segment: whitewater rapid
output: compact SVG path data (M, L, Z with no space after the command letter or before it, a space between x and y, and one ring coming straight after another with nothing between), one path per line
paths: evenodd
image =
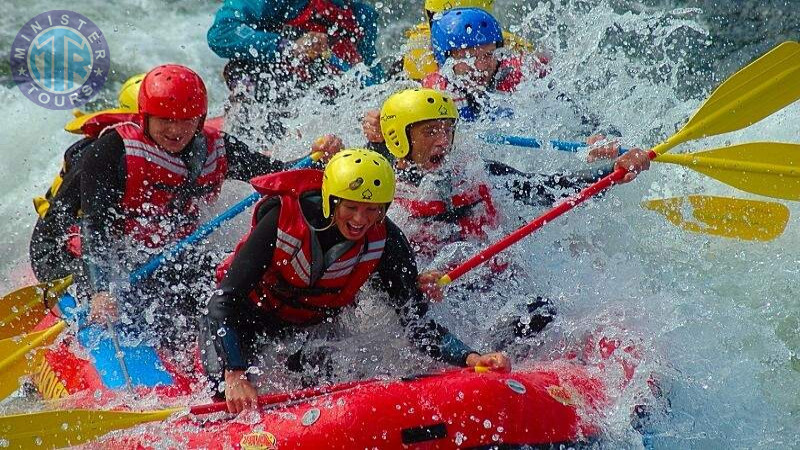
M800 448L800 219L800 206L788 201L791 217L784 235L770 242L749 242L692 234L673 227L662 217L638 206L645 199L701 194L774 201L741 192L689 170L655 163L652 170L548 225L510 251L521 262L536 293L558 299L558 319L542 334L535 356L545 358L561 355L564 345L600 328L611 328L646 345L644 367L661 373L669 390L672 414L656 423L655 448ZM522 170L547 172L564 168L586 168L576 156L553 151L492 147L473 138L478 132L492 131L578 141L592 131L572 106L588 111L601 130L618 130L625 146L653 146L677 130L709 94L697 87L728 75L691 70L699 55L707 55L713 38L696 9L642 8L625 12L604 2L577 1L525 3L502 0L498 6L504 24L553 52L552 72L546 79L530 82L511 98L497 99L516 111L514 120L460 126L459 147L468 155L502 159ZM123 7L98 0L80 3L14 0L12 13L0 19L0 44L6 49L20 25L34 14L48 9L75 8L95 21L106 33L111 47L113 75L96 107L111 105L122 80L162 62L188 64L202 75L210 88L212 113L220 114L226 94L220 75L224 62L209 50L204 37L219 3L206 1L185 3L150 0L127 1ZM28 240L36 217L30 199L43 193L59 168L63 150L76 139L61 130L71 113L44 110L32 104L8 81L6 69L0 91L0 218L0 293L24 283ZM396 82L360 91L348 75L341 83L346 94L332 107L319 105L312 97L300 100L290 126L296 131L271 149L278 158L303 155L316 135L333 132L343 137L347 145L363 145L359 123L361 112L378 106L389 93L410 83ZM745 130L683 145L674 151L690 151L749 141L800 142L800 105L794 105ZM607 448L639 448L642 440L630 427L628 408L634 399L622 399L607 420ZM383 54L397 48L401 29L418 19L419 2L381 2L382 13L400 16L402 20L388 21L380 43ZM392 321L390 315L360 311L352 342L383 338L381 325ZM472 308L492 320L506 306L492 303L496 295L474 295ZM541 212L504 201L508 228ZM217 244L229 248L246 228L243 218ZM243 185L228 188L218 210L240 198L248 189ZM446 302L435 309L439 315L460 305ZM349 353L347 341L338 345L345 357L363 358ZM385 367L403 367L404 361L394 360Z

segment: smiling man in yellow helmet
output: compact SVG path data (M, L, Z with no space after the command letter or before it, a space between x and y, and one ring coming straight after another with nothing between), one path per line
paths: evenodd
M438 67L431 48L430 24L436 15L453 8L467 8L472 7L482 9L490 13L494 13L494 0L425 0L424 10L427 20L406 31L407 43L406 52L403 59L403 68L410 78L417 80L422 80L428 75L435 72ZM530 52L534 50L534 45L523 38L504 30L503 35L506 47L516 52Z
M426 317L428 303L417 285L417 270L412 249L401 230L385 215L395 196L395 175L389 161L378 153L362 149L346 149L335 155L323 171L308 169L254 178L251 183L265 198L256 206L251 231L237 246L234 254L218 268L219 288L208 304L201 337L203 365L219 392L225 396L230 411L234 413L257 406L257 391L248 375L264 363L257 358L265 344L273 344L278 352L288 347L280 343L308 333L313 326L327 322L358 301L362 287L372 279L379 290L386 293L386 300L396 312L411 341L423 352L436 359L458 366L485 366L506 370L510 369L509 359L501 353L481 354L459 340L445 328ZM287 365L291 369L291 360L303 357L302 350L287 356Z

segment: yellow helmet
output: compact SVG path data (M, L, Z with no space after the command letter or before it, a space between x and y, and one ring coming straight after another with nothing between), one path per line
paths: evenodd
M342 150L335 154L327 164L324 172L322 186L322 199L323 217L328 218L331 214L331 202L333 197L359 202L387 204L393 202L395 191L395 176L391 165L385 157L376 152L364 149L357 148Z
M439 13L454 8L479 8L491 13L493 12L494 4L494 0L425 0L425 9L431 13Z
M403 90L392 95L382 104L380 120L381 130L388 148L393 155L398 158L404 158L410 151L410 142L407 132L407 126L428 120L445 119L458 119L458 111L453 100L449 95L433 89L422 88Z
M138 95L142 80L143 80L146 74L142 73L134 76L125 81L120 91L118 98L120 108L132 112L138 112Z

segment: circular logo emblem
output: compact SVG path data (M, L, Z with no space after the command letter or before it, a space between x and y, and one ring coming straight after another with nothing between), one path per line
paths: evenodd
M12 74L15 82L23 94L32 101L48 109L67 110L81 106L99 92L106 80L110 66L110 53L108 44L102 31L90 20L81 14L67 10L54 10L37 15L25 24L18 33L13 41L9 58Z

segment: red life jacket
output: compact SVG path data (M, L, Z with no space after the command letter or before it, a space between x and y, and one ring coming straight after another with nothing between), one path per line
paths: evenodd
M460 193L454 193L447 199L443 199L430 189L424 189L408 183L398 183L398 189L394 203L399 205L407 211L411 220L417 219L417 223L406 227L409 239L422 254L433 255L448 243L473 238L486 239L485 227L495 227L499 225L500 219L497 209L494 204L489 186L483 183L469 186L461 186ZM450 232L454 224L458 226L458 236Z
M81 131L86 137L97 138L106 128L123 123L138 123L140 115L137 113L106 113L95 115L81 125Z
M196 228L200 204L215 202L228 169L223 137L218 130L203 128L202 133L206 140L207 154L200 173L193 182L188 179L189 174L187 166L180 157L172 155L161 149L145 135L141 127L133 124L123 124L114 127L123 139L126 154L125 159L127 175L125 190L121 203L126 215L124 226L125 234L151 247L158 248L188 235ZM185 195L187 188L193 191ZM191 188L185 183L192 183Z
M351 65L361 62L363 58L359 53L355 43L363 39L364 33L348 4L343 7L338 6L329 0L309 0L305 8L294 18L288 21L288 25L309 32L317 32L327 34L332 53Z
M257 286L248 296L258 307L286 322L301 325L315 324L338 313L341 308L353 304L357 293L376 268L383 253L386 239L386 227L381 223L370 228L362 240L340 249L341 253L330 265L325 266L326 255L321 255L319 249L312 251L312 245L318 245L314 230L310 228L303 214L300 201L302 195L320 191L322 183L322 172L313 168L262 176L253 179L252 183L256 190L265 196L256 208L256 213L264 201L277 196L280 200L277 239L271 265L265 272ZM227 258L217 269L217 279L221 282L239 249L249 237L249 233L238 245L233 255ZM255 213L252 226L258 223Z

